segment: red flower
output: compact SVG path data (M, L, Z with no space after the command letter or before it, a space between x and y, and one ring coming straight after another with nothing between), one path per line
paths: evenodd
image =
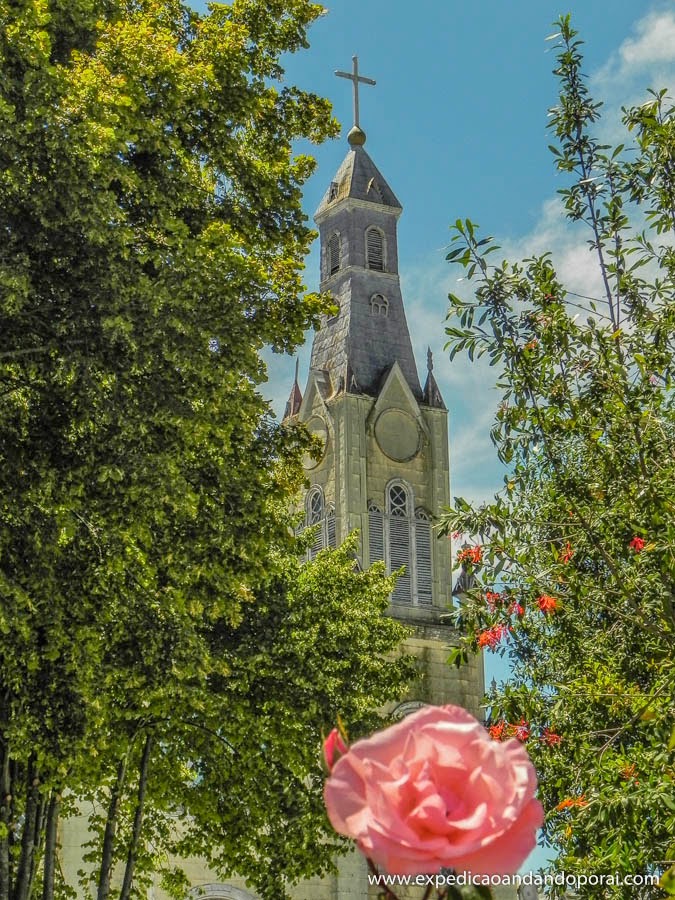
M502 624L498 624L486 629L478 634L478 646L482 648L486 647L493 651L496 648L504 636L509 631L508 626Z
M458 531L454 531L451 536L453 540L457 540L462 537L462 532Z
M644 549L646 544L645 540L638 536L634 536L632 540L629 543L629 547L633 549L637 555Z
M522 618L525 612L524 608L519 602L514 600L510 604L507 611L509 615L516 615Z
M542 732L541 739L547 746L552 747L559 745L562 741L562 737L558 734L554 732L549 728L545 727Z
M625 766L620 770L621 776L627 780L632 780L635 784L639 783L636 777L637 771L635 763Z
M457 556L457 560L459 563L468 562L475 564L479 564L482 560L482 549L480 545L472 547L466 547L460 550Z
M557 599L549 595L543 594L537 598L536 602L539 608L544 614L548 614L554 611L558 608L559 604Z
M497 592L490 591L486 591L485 596L486 601L490 609L493 611L495 610L497 605L501 602L503 598L501 594Z
M502 741L506 735L507 723L503 718L488 728L491 739L498 741Z
M573 556L574 552L571 547L569 540L560 555L560 561L564 564L568 564Z
M588 804L583 794L576 798L566 798L555 807L555 811L561 811L565 809L576 807L586 807Z
M528 740L530 733L530 727L528 722L523 718L521 718L520 722L516 725L511 726L513 730L513 735L518 741L524 742Z

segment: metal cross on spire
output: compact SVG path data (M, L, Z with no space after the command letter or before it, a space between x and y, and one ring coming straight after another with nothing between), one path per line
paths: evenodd
M336 76L345 78L352 81L354 94L354 125L360 129L359 114L359 83L373 85L377 84L375 80L359 75L358 64L358 56L352 56L353 65L353 69L351 73L337 70L335 72Z

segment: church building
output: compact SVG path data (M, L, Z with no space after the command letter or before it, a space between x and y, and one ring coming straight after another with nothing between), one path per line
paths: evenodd
M482 662L478 657L459 670L447 664L449 649L457 639L448 617L452 602L450 540L438 537L433 525L449 502L448 412L433 373L432 355L428 353L424 386L420 380L405 313L398 268L397 225L403 207L365 149L366 137L358 122L358 85L372 80L359 77L356 57L353 73L337 73L354 81L355 123L348 136L348 151L314 215L320 232L321 290L331 294L335 307L314 335L309 373L302 392L297 373L284 414L301 422L321 441L321 458L305 458L308 487L302 499L306 526L319 526L311 554L340 543L355 530L359 535L359 564L364 568L383 560L388 573L403 568L391 597L390 613L413 630L403 648L419 660L419 680L392 714L402 716L425 704L455 703L482 717L480 705L484 694ZM339 860L337 875L305 881L290 891L295 900L365 900L379 896L377 886L369 885L365 859L356 851ZM198 859L184 862L195 900L257 900L241 879L219 883ZM75 872L80 865L82 830L75 820L64 833L64 868ZM159 900L164 896L158 886L151 895ZM439 297L439 325L445 310Z
M479 706L485 693L481 658L458 670L446 662L456 636L447 615L452 605L451 541L437 535L433 525L450 501L449 472L448 412L433 374L432 355L428 352L424 386L420 380L405 313L398 267L397 224L403 207L365 149L366 137L358 122L358 86L362 80L355 57L353 73L337 73L354 81L355 123L348 136L349 150L325 193L314 218L320 233L320 290L331 294L336 309L324 318L313 339L309 373L303 393L297 375L286 408L286 417L297 417L322 444L322 455L305 461L308 488L303 499L306 525L319 526L312 554L325 547L336 546L355 530L359 533L359 562L364 568L381 559L389 572L405 567L392 594L389 613L414 629L404 648L418 657L420 677L410 697L393 712L401 716L426 703L457 703L482 718ZM357 899L378 896L375 889L368 890L365 862L356 853L341 861L337 877L299 886L293 894L300 900ZM439 303L439 324L445 311Z

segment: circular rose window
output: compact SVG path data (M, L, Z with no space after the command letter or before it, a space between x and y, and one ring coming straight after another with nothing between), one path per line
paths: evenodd
M396 409L386 409L378 417L375 424L375 435L378 445L384 454L394 461L402 462L414 458L420 450L421 442L421 432L417 423L413 417L404 411Z
M310 470L316 468L324 458L328 436L328 431L325 421L319 416L312 416L305 424L306 428L312 436L320 441L321 445L321 450L318 456L306 453L303 458L303 464L304 468Z

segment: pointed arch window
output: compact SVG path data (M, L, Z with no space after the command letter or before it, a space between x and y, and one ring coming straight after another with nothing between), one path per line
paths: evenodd
M405 566L405 570L398 578L392 596L393 602L406 603L411 603L413 598L412 589L413 583L411 517L410 512L411 499L407 488L400 483L394 483L389 486L387 493L387 520L388 528L387 554L388 569L391 573Z
M421 507L415 511L415 547L417 599L420 604L432 604L433 591L432 544L431 516Z
M369 559L370 563L385 559L384 534L384 519L382 511L372 500L368 504Z
M398 479L389 483L385 493L385 515L372 499L368 505L368 521L370 556L370 564L379 559L384 559L389 573L405 567L404 573L398 577L391 599L393 603L423 605L432 605L433 598L432 520L430 514L421 507L415 508L412 488Z
M307 525L312 526L318 524L323 519L324 511L324 503L323 492L319 486L314 486L308 493L306 502L307 504Z
M375 316L388 317L389 301L383 294L376 293L371 297L370 302L371 315Z
M329 547L333 548L337 547L336 531L335 503L326 504L322 488L316 484L308 493L305 500L305 526L317 528L313 544L308 551L308 559L312 559L323 549Z
M341 259L341 240L338 232L334 232L331 236L328 242L327 253L327 268L329 277L340 269Z
M330 503L326 515L326 546L334 549L337 546L336 541L336 526L335 507L333 503Z
M325 544L324 513L324 497L322 489L318 486L314 486L308 493L306 499L306 526L313 527L319 526L316 531L312 545L308 550L308 558L313 559L324 548Z
M378 271L384 271L385 267L385 246L384 233L378 227L372 226L366 230L366 254L367 268Z

